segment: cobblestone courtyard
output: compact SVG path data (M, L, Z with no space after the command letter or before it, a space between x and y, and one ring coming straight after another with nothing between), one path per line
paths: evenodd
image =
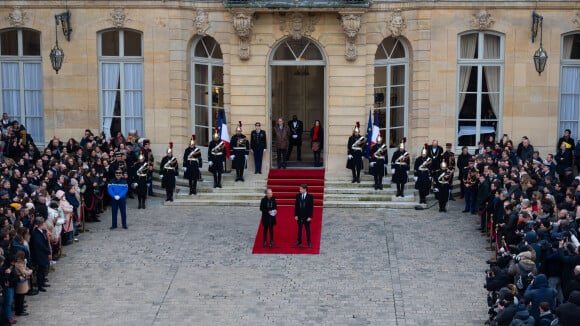
M475 216L460 213L462 201L451 202L450 213L438 213L435 207L424 211L375 209L325 209L320 255L252 255L251 251L259 220L257 207L163 207L160 198L152 198L146 210L135 210L136 200L130 200L128 213L129 229L110 230L110 209L101 215L102 223L87 224L91 232L80 235L80 242L64 248L66 256L58 261L55 272L48 275L52 285L46 293L27 298L30 316L18 318L18 324L35 325L369 325L482 325L486 317L485 291L482 286L486 259L490 258L490 253L484 250L487 240L476 231Z

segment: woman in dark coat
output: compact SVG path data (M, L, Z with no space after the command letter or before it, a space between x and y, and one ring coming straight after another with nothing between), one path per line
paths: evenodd
M263 232L264 248L268 245L267 241L267 237L268 231L270 234L270 243L269 245L271 249L274 244L274 226L276 225L276 221L277 207L276 200L273 196L273 192L270 188L265 191L265 195L262 199L260 205L260 210L262 213L262 217L261 221L263 226Z
M556 165L556 170L561 180L564 177L566 168L572 167L573 161L573 155L572 150L567 148L567 143L563 142L560 146L560 148L557 153L555 157Z
M323 148L323 129L321 125L320 120L315 120L314 124L311 130L311 148L313 152L314 156L315 163L315 167L322 167L321 158L321 152Z

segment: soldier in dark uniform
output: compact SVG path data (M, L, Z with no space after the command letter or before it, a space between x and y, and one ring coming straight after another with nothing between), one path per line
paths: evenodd
M249 143L244 134L242 134L242 124L240 120L236 130L236 134L231 138L230 145L233 146L233 150L231 152L230 158L232 161L232 166L236 171L236 177L235 181L244 181L243 174L246 167L249 151Z
M264 153L267 149L266 134L264 130L261 130L261 123L256 121L255 125L255 129L251 133L251 148L253 152L255 168L255 174L261 174L262 166L262 161Z
M357 120L353 133L349 138L347 146L348 158L346 167L352 171L352 183L360 183L360 172L362 168L363 164L362 159L363 154L363 150L366 145L366 138L360 135L360 124Z
M160 165L161 170L160 174L162 181L162 186L166 191L166 200L164 201L169 201L173 202L173 197L174 191L176 184L176 178L178 175L178 163L177 158L173 156L173 144L174 143L170 142L169 147L166 152L166 156L161 160Z
M154 160L154 156L150 147L150 140L148 139L144 139L143 142L143 154L145 158L145 159L148 163L148 168L149 170L147 183L148 189L148 196L154 197L152 185L153 183L153 177L152 179L153 174Z
M445 162L440 163L440 170L438 171L438 175L436 179L437 184L437 188L439 191L438 199L439 203L439 212L446 212L446 206L449 199L448 193L450 192L449 183L451 174L450 173Z
M427 157L427 149L428 145L426 143L423 149L422 148L421 156L415 160L414 167L415 189L419 191L420 204L426 204L426 198L429 193L431 186L431 177L429 169L432 163L432 159Z
M138 209L145 209L145 202L147 197L148 187L147 181L150 173L149 170L149 163L146 161L143 150L139 156L137 161L134 165L135 174L132 186L134 185L138 200Z
M449 185L450 191L452 188L453 180L454 176L454 172L456 164L455 156L453 151L452 150L452 144L450 143L446 143L446 151L442 154L442 159L446 164L451 174L451 178L449 181ZM456 201L455 200L451 192L449 194L449 200L454 201Z
M386 159L388 155L388 147L383 142L383 138L379 135L377 138L376 143L371 150L372 156L372 162L370 163L373 176L374 176L374 190L383 190L383 179L385 172Z
M297 115L293 115L293 119L287 123L290 129L290 136L288 150L286 157L286 161L288 161L291 155L293 147L296 146L297 150L297 160L301 162L301 149L303 129L303 122L297 119Z
M220 136L217 130L213 133L213 138L208 147L208 171L213 174L214 180L214 188L222 188L221 182L222 174L224 170L225 152L226 148L224 147L226 146L224 142L220 140Z
M397 187L397 192L396 197L404 197L404 187L408 180L408 174L410 163L410 158L408 152L405 151L405 146L406 138L403 138L402 142L400 143L399 150L393 153L391 161L391 166L394 171L392 177L392 182L396 183Z
M195 146L195 139L196 137L195 134L191 137L188 148L184 151L183 161L184 173L184 177L188 180L189 184L189 195L197 195L197 183L202 165L201 150Z
M437 140L433 140L431 145L428 148L427 153L427 157L431 158L432 162L430 170L434 181L437 179L436 173L439 168L442 161L443 148L442 147L438 145L438 141Z
M463 177L462 181L464 189L465 207L463 211L464 213L468 212L475 213L476 206L475 203L475 197L477 189L477 183L478 179L475 168L471 167L466 167L463 173L462 172ZM475 160L471 157L470 162L472 162Z

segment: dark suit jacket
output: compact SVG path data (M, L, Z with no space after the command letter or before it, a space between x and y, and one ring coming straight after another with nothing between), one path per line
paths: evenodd
M299 221L305 222L307 218L312 218L314 205L313 200L313 196L307 192L305 200L302 200L302 194L299 192L296 196L295 207L295 211L294 215L298 217Z
M43 231L37 228L32 231L30 245L31 251L31 257L33 262L41 266L45 266L45 267L49 265L49 261L48 256L51 252L49 245L48 240Z

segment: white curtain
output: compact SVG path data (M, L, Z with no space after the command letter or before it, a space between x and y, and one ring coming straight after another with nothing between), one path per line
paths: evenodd
M465 35L460 38L460 59L471 59L475 58L475 52L477 45L477 39L478 35L476 32L472 34ZM460 66L460 78L459 82L460 90L460 94L459 109L463 106L465 99L470 77L471 71L471 66Z
M562 58L565 59L571 59L572 47L573 47L574 35L568 35L563 38L563 49Z
M500 66L484 66L484 73L486 80L488 88L488 94L491 105L494 113L497 118L498 115L499 103L499 99L500 91L499 93L500 70ZM484 40L484 58L489 58L500 59L500 38L492 35L485 35Z
M580 105L580 67L562 67L561 99L560 116L560 134L563 134L564 129L570 129L572 132L572 136L575 137L574 133L578 133L578 124Z
M115 102L118 91L119 80L120 76L120 68L118 63L102 63L102 96L103 128L106 138L110 137L110 130L114 115Z
M124 67L125 88L124 95L125 123L125 127L126 131L133 130L137 130L140 136L144 136L143 129L143 64L139 63L135 64L125 64Z
M25 126L36 144L44 144L44 123L43 108L42 85L42 68L40 63L24 63L24 90L25 112Z
M2 73L1 77L2 79L2 106L3 112L7 112L11 120L15 119L20 120L21 117L20 112L20 92L19 63L2 63L1 69Z

